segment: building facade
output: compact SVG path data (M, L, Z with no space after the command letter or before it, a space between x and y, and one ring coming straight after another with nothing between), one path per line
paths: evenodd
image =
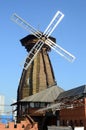
M51 87L41 91L40 92L30 96L24 98L16 103L12 104L15 105L17 105L17 120L19 121L23 119L23 115L27 114L32 115L30 116L37 118L35 119L43 118L41 117L45 116L45 112L41 113L36 113L37 110L44 108L48 106L54 102L60 93L64 91L63 89L57 86L53 86Z
M86 130L86 85L82 85L84 86L79 86L79 87L72 89L71 89L67 91L62 92L58 97L57 100L58 101L64 104L65 105L61 106L60 115L60 125L65 126L69 125L73 127L74 128L76 126L84 126L85 128L85 130Z

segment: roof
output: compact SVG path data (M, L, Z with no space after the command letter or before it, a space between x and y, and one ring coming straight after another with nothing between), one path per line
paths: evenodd
M27 97L19 101L22 102L54 102L60 93L64 91L63 89L57 86L53 86L51 87L46 89L42 91L40 91L40 92L33 95Z
M24 45L27 50L28 51L32 50L31 49L38 40L38 38L32 34L28 35L20 40L20 41L23 47ZM45 47L49 49L50 50L52 49L46 44L44 44L43 46L45 49ZM56 42L56 39L55 38L50 36L49 38L53 41Z
M74 99L75 97L75 99L79 98L84 97L86 96L86 85L84 85L77 87L63 92L62 93L61 92L57 99L59 101L63 99L67 99L65 98L70 99Z

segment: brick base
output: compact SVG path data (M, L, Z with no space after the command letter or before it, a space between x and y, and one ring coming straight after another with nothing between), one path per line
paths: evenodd
M27 118L25 120L20 122L20 123L15 124L14 122L9 122L8 124L4 124L0 123L0 130L38 130L38 123L36 122L35 121L32 125L30 122Z

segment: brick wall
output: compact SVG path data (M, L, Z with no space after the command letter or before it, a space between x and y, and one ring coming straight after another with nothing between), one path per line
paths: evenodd
M60 117L61 125L67 125L67 123L74 126L84 126L86 129L86 105L85 107L86 103L86 98L84 98L81 103L83 104L81 105L82 104L78 104L78 106L74 108L66 109L62 109L60 112Z
M33 126L27 118L25 120L20 122L19 124L18 122L15 126L14 122L9 122L8 124L4 124L0 123L0 130L38 130L38 125L35 121L33 124Z

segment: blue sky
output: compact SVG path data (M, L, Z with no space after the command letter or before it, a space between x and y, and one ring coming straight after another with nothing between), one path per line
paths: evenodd
M86 71L86 60L85 56L86 50L86 0L42 0L44 1L38 0L1 0L0 7L0 94L6 95L5 96L7 101L11 102L14 98L16 99L17 94L17 90L22 71L22 67L20 66L24 59L27 53L25 49L21 45L19 40L23 38L30 33L20 27L12 21L11 22L11 17L14 12L15 12L20 16L27 21L33 26L38 29L42 31L44 31L47 26L57 10L59 10L64 13L65 17L64 18L59 25L54 31L51 35L56 38L58 44L68 51L75 55L77 57L76 58L75 62L71 63L66 60L53 51L50 52L50 57L53 67L58 87L59 86L66 90L86 84L86 77L85 79Z

